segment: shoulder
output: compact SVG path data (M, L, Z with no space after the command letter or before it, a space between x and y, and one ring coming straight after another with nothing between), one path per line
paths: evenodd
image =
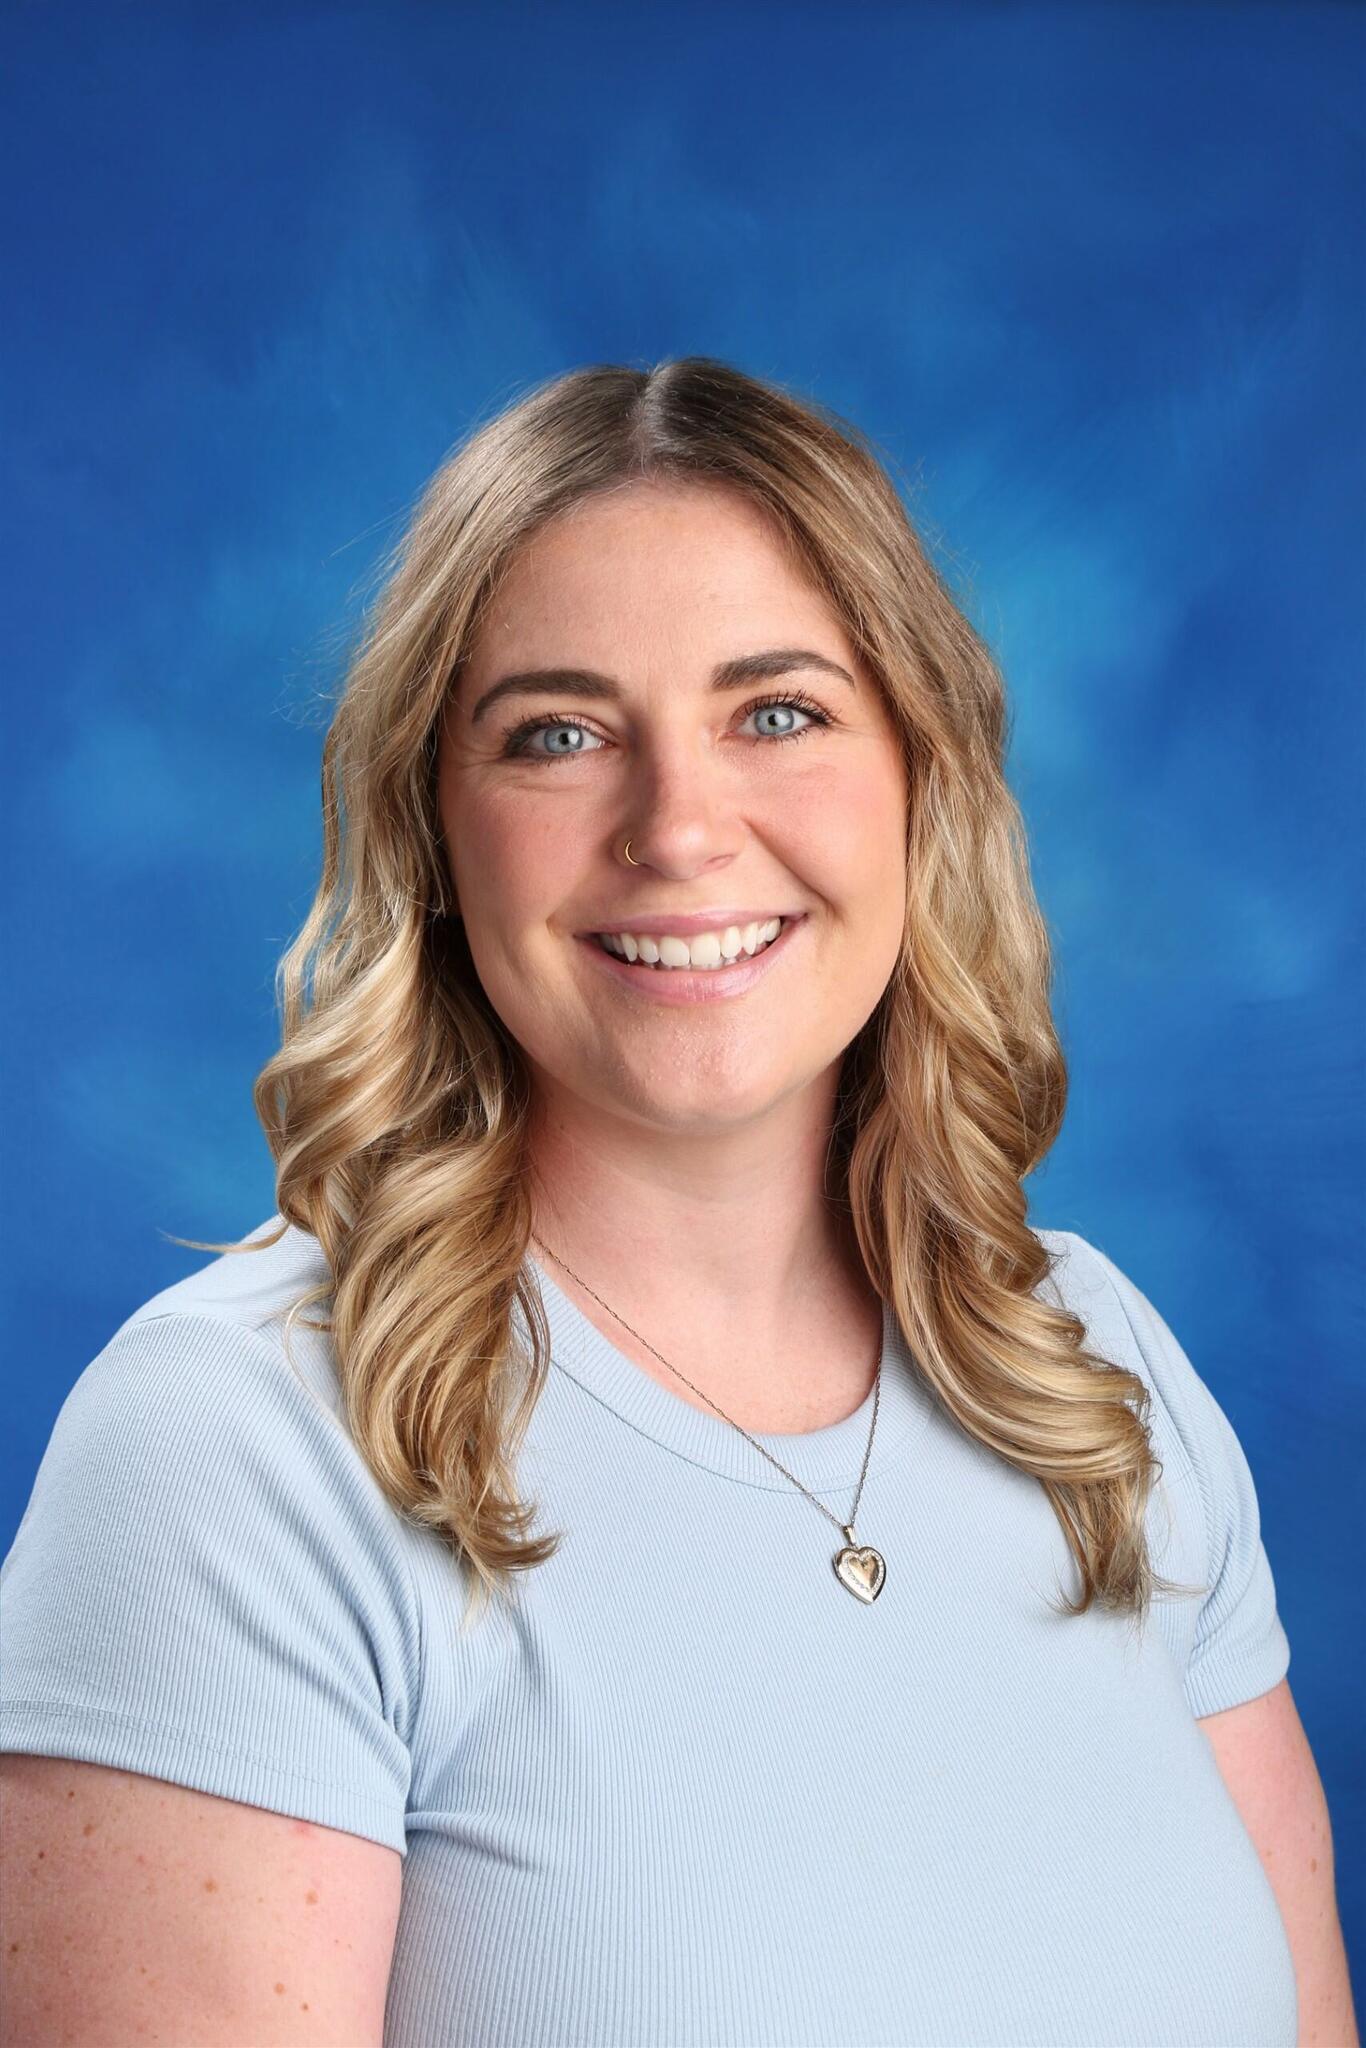
M120 1559L116 1585L105 1562L98 1566L111 1606L157 1601L172 1583L253 1586L255 1602L290 1604L308 1594L315 1626L364 1631L389 1670L410 1670L418 1628L409 1527L392 1507L350 1433L329 1333L301 1320L286 1327L288 1311L327 1271L315 1240L294 1230L267 1251L226 1254L145 1301L128 1316L78 1374L59 1409L5 1568L6 1593L16 1609L26 1589L69 1587L74 1555ZM328 1301L303 1310L314 1323L326 1319Z
M327 1334L283 1322L310 1260L295 1246L284 1263L269 1252L224 1257L135 1309L78 1376L58 1414L2 1574L5 1646L0 1746L109 1763L401 1843L407 1742L420 1685L422 1637L408 1525L390 1504L346 1428Z
M1262 1536L1258 1494L1248 1455L1221 1403L1167 1321L1129 1274L1095 1244L1071 1231L1036 1231L1051 1255L1050 1271L1038 1291L1074 1312L1087 1330L1087 1347L1098 1356L1135 1372L1151 1396L1146 1421L1161 1471L1160 1497L1174 1505L1181 1544L1175 1556L1192 1559L1202 1597L1198 1612L1171 1621L1183 1660L1186 1695L1196 1716L1210 1715L1267 1691L1285 1676L1291 1653L1277 1607L1275 1580Z
M350 1442L330 1334L321 1327L331 1307L328 1295L302 1308L300 1320L291 1320L290 1311L330 1276L320 1247L312 1237L290 1225L277 1245L224 1254L145 1300L128 1315L79 1374L60 1412L53 1440L76 1444L87 1431L120 1439L126 1454L150 1456L173 1439L187 1452L216 1445L221 1466L253 1445L272 1447L278 1465L316 1470L321 1463L343 1472L343 1439L358 1466L360 1456ZM281 1220L276 1216L250 1233L250 1243L269 1235Z
M266 1334L280 1330L289 1311L306 1293L331 1288L331 1273L322 1247L312 1235L284 1221L277 1212L249 1232L242 1242L251 1248L222 1253L146 1299L132 1311L115 1333L170 1315L196 1315ZM328 1304L324 1294L321 1312L325 1314ZM316 1317L318 1308L306 1311Z
M1040 1291L1077 1315L1087 1330L1088 1349L1136 1373L1150 1396L1149 1420L1159 1458L1176 1458L1197 1486L1208 1508L1229 1425L1209 1385L1202 1377L1167 1320L1127 1271L1092 1241L1070 1230L1035 1230L1051 1256L1051 1270Z
M1093 1316L1127 1323L1129 1306L1124 1296L1133 1286L1124 1273L1097 1245L1073 1230L1035 1228L1033 1233L1050 1253L1050 1270L1040 1290L1090 1322Z
M272 1519L288 1520L297 1534L306 1514L321 1531L345 1522L350 1559L394 1547L397 1519L349 1433L327 1318L331 1304L326 1295L291 1322L290 1310L329 1276L317 1240L291 1226L279 1243L263 1250L224 1254L143 1302L128 1315L79 1373L64 1400L42 1459L31 1504L98 1482L106 1512L161 1524L167 1538L180 1520L202 1526L216 1507L222 1543L268 1529ZM269 1234L278 1217L251 1233L252 1240Z

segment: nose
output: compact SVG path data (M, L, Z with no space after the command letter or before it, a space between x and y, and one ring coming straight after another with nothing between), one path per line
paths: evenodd
M668 763L643 766L631 792L633 800L617 820L611 843L614 858L622 864L624 848L629 842L631 863L673 879L685 879L725 865L741 850L745 839L744 823L720 765L698 758L680 760L677 753Z

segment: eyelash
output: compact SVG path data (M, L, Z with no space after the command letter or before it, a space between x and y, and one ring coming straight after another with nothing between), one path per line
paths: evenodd
M506 735L502 750L502 758L521 758L541 765L575 757L571 754L534 753L526 744L535 733L547 727L560 726L576 726L585 731L593 730L582 718L573 715L543 714L516 726ZM813 722L790 732L765 735L768 741L776 743L798 740L817 730L831 725L832 720L822 707L799 690L772 694L752 701L744 707L743 718L771 705L792 705L806 713Z

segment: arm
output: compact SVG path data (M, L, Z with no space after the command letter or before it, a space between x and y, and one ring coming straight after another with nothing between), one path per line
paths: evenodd
M0 1890L7 1989L0 2018L0 2048L131 2048L155 2039L191 2048L239 2048L249 2040L289 2048L380 2048L403 1862L398 1851L362 1837L106 1766L17 1753L0 1756Z
M1265 1694L1199 1720L1213 1750L1221 1774L1261 1860L1276 1897L1294 1958L1299 2002L1299 2048L1361 2048L1335 1891L1335 1864L1329 1812L1318 1771L1286 1679Z

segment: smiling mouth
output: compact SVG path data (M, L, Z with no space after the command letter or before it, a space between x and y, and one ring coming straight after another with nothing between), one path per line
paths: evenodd
M674 934L591 933L584 936L616 959L662 972L717 972L758 956L778 939L783 929L799 919L775 917L740 927L735 926L686 938Z
M634 962L604 942L610 935L587 932L576 935L574 940L596 959L599 971L639 996L662 1003L690 1005L741 996L767 977L771 965L795 942L808 920L805 913L794 918L781 918L776 936L755 943L755 949L709 967L692 962L690 947L688 965L669 966L667 959L651 962L638 957Z

